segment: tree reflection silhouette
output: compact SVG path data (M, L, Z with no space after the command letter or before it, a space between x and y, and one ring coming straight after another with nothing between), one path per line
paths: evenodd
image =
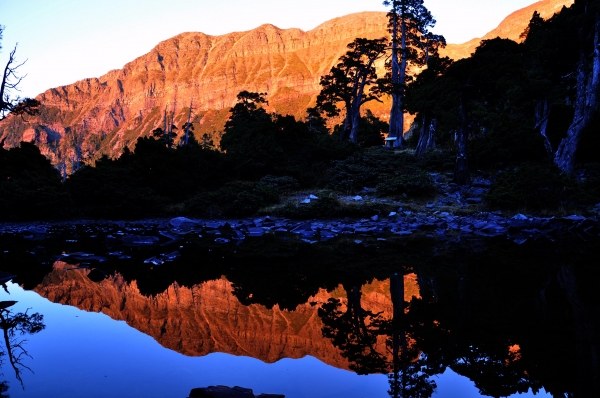
M28 310L24 312L14 313L7 308L17 303L13 301L2 301L0 304L0 327L3 333L2 346L3 350L0 353L0 366L2 363L1 357L5 355L8 356L8 360L15 373L16 378L24 390L24 384L21 375L24 369L34 372L28 366L23 363L23 359L27 357L31 358L25 347L26 340L23 336L37 333L41 331L45 328L43 321L43 315L38 313L28 314ZM0 398L8 389L6 382L0 383Z
M375 313L361 307L361 287L343 285L346 292L347 300L345 311L340 299L331 298L318 309L318 314L323 323L323 336L331 339L332 343L339 349L344 357L348 359L350 368L359 374L383 373L389 375L390 388L389 393L393 398L405 397L426 398L432 395L436 387L435 381L431 380L426 358L414 344L407 344L411 336L405 318L404 284L402 275L394 274L390 281L393 309L392 319L383 318L382 312ZM380 337L385 338L386 352L379 352L377 342Z

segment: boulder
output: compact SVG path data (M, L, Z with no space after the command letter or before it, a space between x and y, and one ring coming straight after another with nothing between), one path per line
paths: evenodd
M192 228L199 225L199 223L198 222L185 217L177 217L170 220L170 224L172 227L181 229L182 228Z

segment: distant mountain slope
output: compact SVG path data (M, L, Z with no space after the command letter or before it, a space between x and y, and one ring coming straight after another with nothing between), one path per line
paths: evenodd
M516 11L512 13L503 20L498 27L491 31L481 38L475 38L463 44L449 44L444 51L444 54L454 59L457 59L469 57L475 50L481 41L496 38L496 37L507 38L516 41L520 41L519 37L527 26L534 12L538 11L543 19L547 19L559 12L564 6L568 7L574 3L574 0L542 0Z
M20 118L8 118L0 124L0 140L5 140L5 146L15 146L21 141L35 141L54 164L64 162L69 170L71 162L104 154L117 157L125 146L133 147L137 139L160 125L165 111L174 114L177 127L186 121L190 102L193 98L195 132L197 137L206 132L218 141L230 107L235 103L237 94L243 90L267 92L271 110L301 117L319 92L319 80L346 50L346 45L357 37L376 38L387 36L387 19L383 12L364 12L333 19L308 32L297 29L281 29L267 24L246 32L236 32L220 36L211 36L201 33L183 33L160 43L149 53L99 78L85 79L69 85L51 89L35 97L43 103L41 114L25 121ZM534 10L538 9L545 18L565 4L571 4L573 0L544 0L512 14L497 28L483 38L500 36L516 39L526 26ZM443 53L455 58L468 56L481 40L475 39L461 45L450 45ZM372 104L374 114L385 117L390 103ZM377 66L382 69L382 61Z

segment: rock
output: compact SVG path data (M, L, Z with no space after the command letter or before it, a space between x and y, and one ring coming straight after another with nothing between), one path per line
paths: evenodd
M563 219L573 221L582 221L586 219L585 217L577 215L570 215L572 216L563 217Z
M220 237L221 238L216 238L214 241L217 243L223 244L231 242L230 241L229 239Z
M159 266L164 264L164 260L159 256L156 256L149 258L144 261L145 264L150 264L154 265Z
M166 261L173 261L178 258L181 257L181 253L178 251L173 251L173 252L165 254L161 254L161 257Z
M291 230L291 232L297 234L303 231L312 231L312 225L310 222L306 222L296 226L296 227Z
M434 208L435 206L435 204L433 203L427 203L426 206L426 208Z
M379 216L377 215L376 215L372 217L371 216L371 220L375 222L377 222L379 220Z
M199 222L190 219L185 217L177 217L170 220L170 225L174 227L175 228L185 229L190 228L190 229L199 225Z
M528 217L522 214L518 214L514 216L511 218L514 220L528 220Z
M222 225L221 223L217 222L208 222L205 224L205 228L208 229L219 229Z
M265 232L263 228L253 227L249 227L248 230L248 236L253 237L259 237L263 236Z
M304 200L299 203L306 204L308 204L312 201L310 200L312 199L308 198Z
M354 197L353 196L352 200L357 201L363 201L363 197L358 195Z
M388 216L389 217L395 217L397 214L397 212L390 212Z
M189 395L189 398L255 398L253 390L236 386L232 388L225 386L218 385L220 386L211 386L204 388L196 388L192 389Z
M318 197L312 194L310 194L309 197L309 199L313 200L318 199L319 199Z
M333 233L328 231L321 230L323 231L320 231L320 240L323 241L327 241L337 236Z

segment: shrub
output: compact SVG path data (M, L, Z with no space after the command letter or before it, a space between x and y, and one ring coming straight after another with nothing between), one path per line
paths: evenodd
M434 185L433 181L429 173L425 172L413 167L406 167L400 172L398 172L392 177L383 176L379 178L380 182L376 185L377 194L381 196L385 196L402 194L413 195L422 195L427 194L433 191Z
M327 191L322 191L317 195L320 199L312 200L310 203L306 204L299 203L298 200L288 200L283 207L276 210L275 213L278 215L290 218L302 219L321 218L330 218L338 215L341 204L338 198L334 193Z
M525 164L516 168L501 173L491 187L486 197L490 204L501 208L514 209L524 207L531 210L555 209L572 201L576 188L575 181L560 173L559 169L554 166L534 164Z
M398 157L392 152L379 149L371 149L358 152L344 160L337 161L331 169L327 188L342 192L350 193L360 190L364 187L374 187L379 176L390 172L398 168L400 157Z
M294 178L289 176L284 176L278 177L270 175L267 175L260 179L260 184L270 187L274 189L280 194L286 193L291 191L298 190L300 186L298 181Z
M218 217L222 216L243 217L254 214L262 207L278 203L280 199L277 190L269 185L259 183L243 181L234 181L227 184L223 187L215 191L202 193L189 200L185 204L185 208L188 213L199 216Z

